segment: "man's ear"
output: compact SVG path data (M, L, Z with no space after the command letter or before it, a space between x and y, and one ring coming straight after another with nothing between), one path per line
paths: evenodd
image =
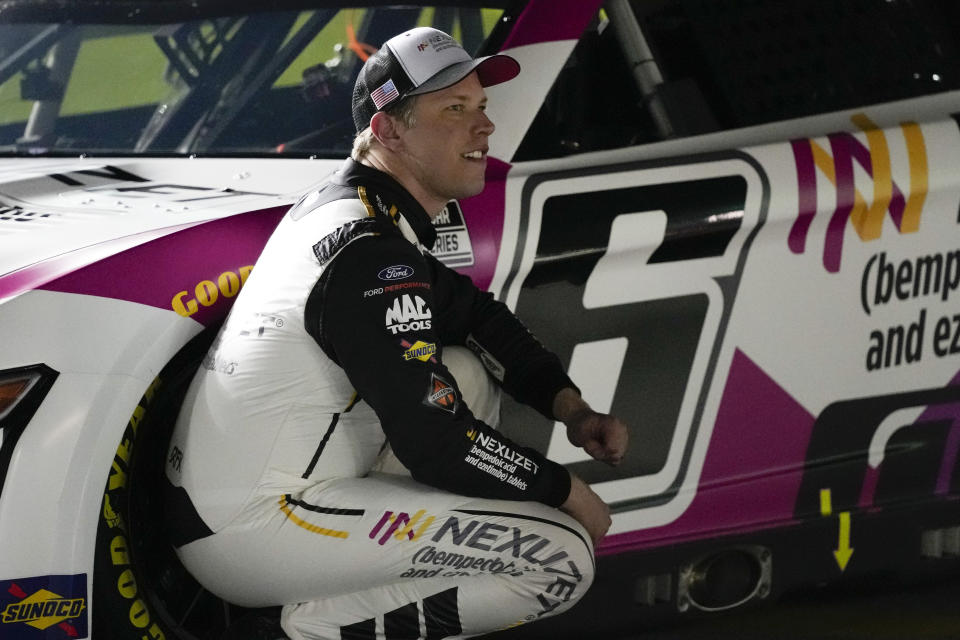
M378 141L386 148L392 150L396 150L400 140L399 124L394 118L383 112L377 112L371 119L370 124L371 130Z

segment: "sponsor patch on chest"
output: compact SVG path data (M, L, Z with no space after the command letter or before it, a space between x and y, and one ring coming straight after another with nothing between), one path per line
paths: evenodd
M432 313L424 299L416 295L404 294L395 298L385 312L385 327L394 335L401 333L431 329L431 323Z
M430 385L424 398L423 404L452 413L455 413L459 403L459 399L458 394L455 388L441 376L431 373Z
M438 351L435 343L427 343L419 340L412 344L402 339L401 344L405 349L403 356L404 360L408 360L416 359L425 362L429 360L435 362L434 354Z

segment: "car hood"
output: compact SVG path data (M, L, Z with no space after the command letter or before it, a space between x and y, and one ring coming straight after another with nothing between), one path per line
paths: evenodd
M18 294L108 256L187 227L226 217L292 204L303 193L320 184L341 162L337 160L184 158L132 159L128 158L0 159L0 286L0 300Z

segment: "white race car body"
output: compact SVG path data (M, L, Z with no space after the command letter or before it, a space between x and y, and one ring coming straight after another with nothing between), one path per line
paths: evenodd
M549 2L527 2L500 48L519 59L527 80L490 88L490 115L499 128L492 139L487 189L441 217L436 255L506 302L561 359L596 409L621 415L631 427L631 455L617 471L602 467L568 444L559 428L512 405L504 408L505 429L580 473L614 509L614 527L600 548L601 569L639 585L619 603L635 616L660 603L674 611L722 609L800 585L960 554L960 314L960 178L960 91L950 91L646 144L625 144L557 158L524 152L522 143L599 3L575 3L551 33ZM141 444L136 433L177 354L221 323L270 233L289 206L340 166L337 157L231 157L16 153L0 162L0 381L28 379L7 411L0 411L0 638L84 637L93 629L98 555L141 582L109 581L118 601L128 606L131 637L175 637L176 632L127 549L131 533L112 491L128 489L129 462ZM734 594L700 594L689 573L720 556L741 562L757 575ZM789 559L798 547L815 561Z

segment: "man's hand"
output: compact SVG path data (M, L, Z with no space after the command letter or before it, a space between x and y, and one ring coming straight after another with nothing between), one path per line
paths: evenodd
M628 443L628 433L626 425L614 416L593 411L572 388L566 388L557 394L553 402L554 415L566 425L568 438L572 444L582 448L595 459L614 466L620 463L626 451Z
M611 520L609 508L589 486L577 476L571 474L571 489L567 500L561 505L560 509L567 513L579 522L586 529L592 540L595 548L604 536L611 525Z

